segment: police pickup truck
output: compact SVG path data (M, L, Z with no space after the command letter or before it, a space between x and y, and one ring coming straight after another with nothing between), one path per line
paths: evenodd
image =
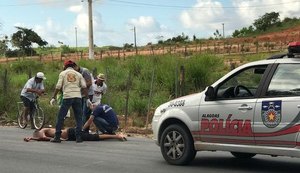
M168 163L176 165L182 165L187 164L194 159L197 151L226 151L231 152L234 157L241 158L252 158L257 154L261 154L275 156L281 156L300 157L300 57L300 42L292 42L289 45L287 54L276 55L267 59L245 64L233 70L208 87L202 92L175 99L161 105L156 109L152 120L153 138L160 147L162 155Z

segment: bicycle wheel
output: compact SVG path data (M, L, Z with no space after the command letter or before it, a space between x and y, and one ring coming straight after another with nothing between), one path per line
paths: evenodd
M33 116L33 123L35 128L39 130L39 129L43 128L45 121L45 116L43 111L42 108L39 107L39 108L34 111Z
M25 129L27 126L27 122L26 117L25 119L23 115L24 113L24 109L18 109L17 119L18 123L18 125L21 129Z

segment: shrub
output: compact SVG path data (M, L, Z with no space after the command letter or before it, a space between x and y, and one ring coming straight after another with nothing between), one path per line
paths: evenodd
M186 58L176 55L162 55L158 56L134 56L124 59L106 58L102 60L82 60L75 62L80 66L85 67L91 70L95 69L95 75L101 72L105 74L107 78L106 83L108 87L108 91L103 97L102 103L110 104L118 115L124 115L126 108L127 91L129 93L128 108L128 115L137 118L136 125L143 126L149 107L151 111L159 105L178 96L176 89L178 89L179 70L180 66L184 66L186 70L185 75L186 82L185 89L186 93L190 93L199 91L214 81L224 73L225 69L222 58L214 55L197 55ZM15 119L16 112L14 106L10 106L10 104L14 105L19 100L20 90L28 79L30 72L32 76L39 71L43 71L47 79L44 82L47 95L40 98L41 105L45 112L49 124L55 124L58 108L49 105L49 101L51 97L58 79L58 75L62 69L62 62L55 62L43 63L36 61L20 60L18 62L3 64L0 71L7 68L9 76L9 87L8 96L3 96L4 92L1 91L0 109L9 114L11 119ZM75 124L72 115L65 123L66 126L72 126ZM131 72L131 80L128 79ZM154 77L152 82L152 76L154 72ZM151 98L148 96L152 93Z

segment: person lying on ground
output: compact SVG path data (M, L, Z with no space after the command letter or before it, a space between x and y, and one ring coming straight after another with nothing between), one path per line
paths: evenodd
M44 128L40 130L35 130L32 137L26 137L25 136L24 141L28 142L32 140L39 141L50 141L55 135L55 128ZM125 141L127 140L125 136L120 134L113 135L107 134L91 134L87 132L82 132L82 137L83 141L99 141L109 139L117 139L121 141ZM75 128L65 128L67 129L63 129L61 135L61 140L68 141L76 141Z

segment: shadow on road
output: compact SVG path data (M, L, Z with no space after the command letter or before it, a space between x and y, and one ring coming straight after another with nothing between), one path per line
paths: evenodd
M233 172L249 172L247 171L256 172L279 172L288 173L299 172L300 168L299 159L295 158L294 157L295 161L291 162L291 158L288 158L289 162L283 159L288 157L283 157L271 158L270 156L266 156L260 157L257 156L251 159L240 159L232 157L233 158L227 157L196 157L195 159L189 166L202 168L204 169L213 168L214 170L219 169L223 172L223 171L226 172L231 170ZM281 160L277 160L275 159L280 159Z

